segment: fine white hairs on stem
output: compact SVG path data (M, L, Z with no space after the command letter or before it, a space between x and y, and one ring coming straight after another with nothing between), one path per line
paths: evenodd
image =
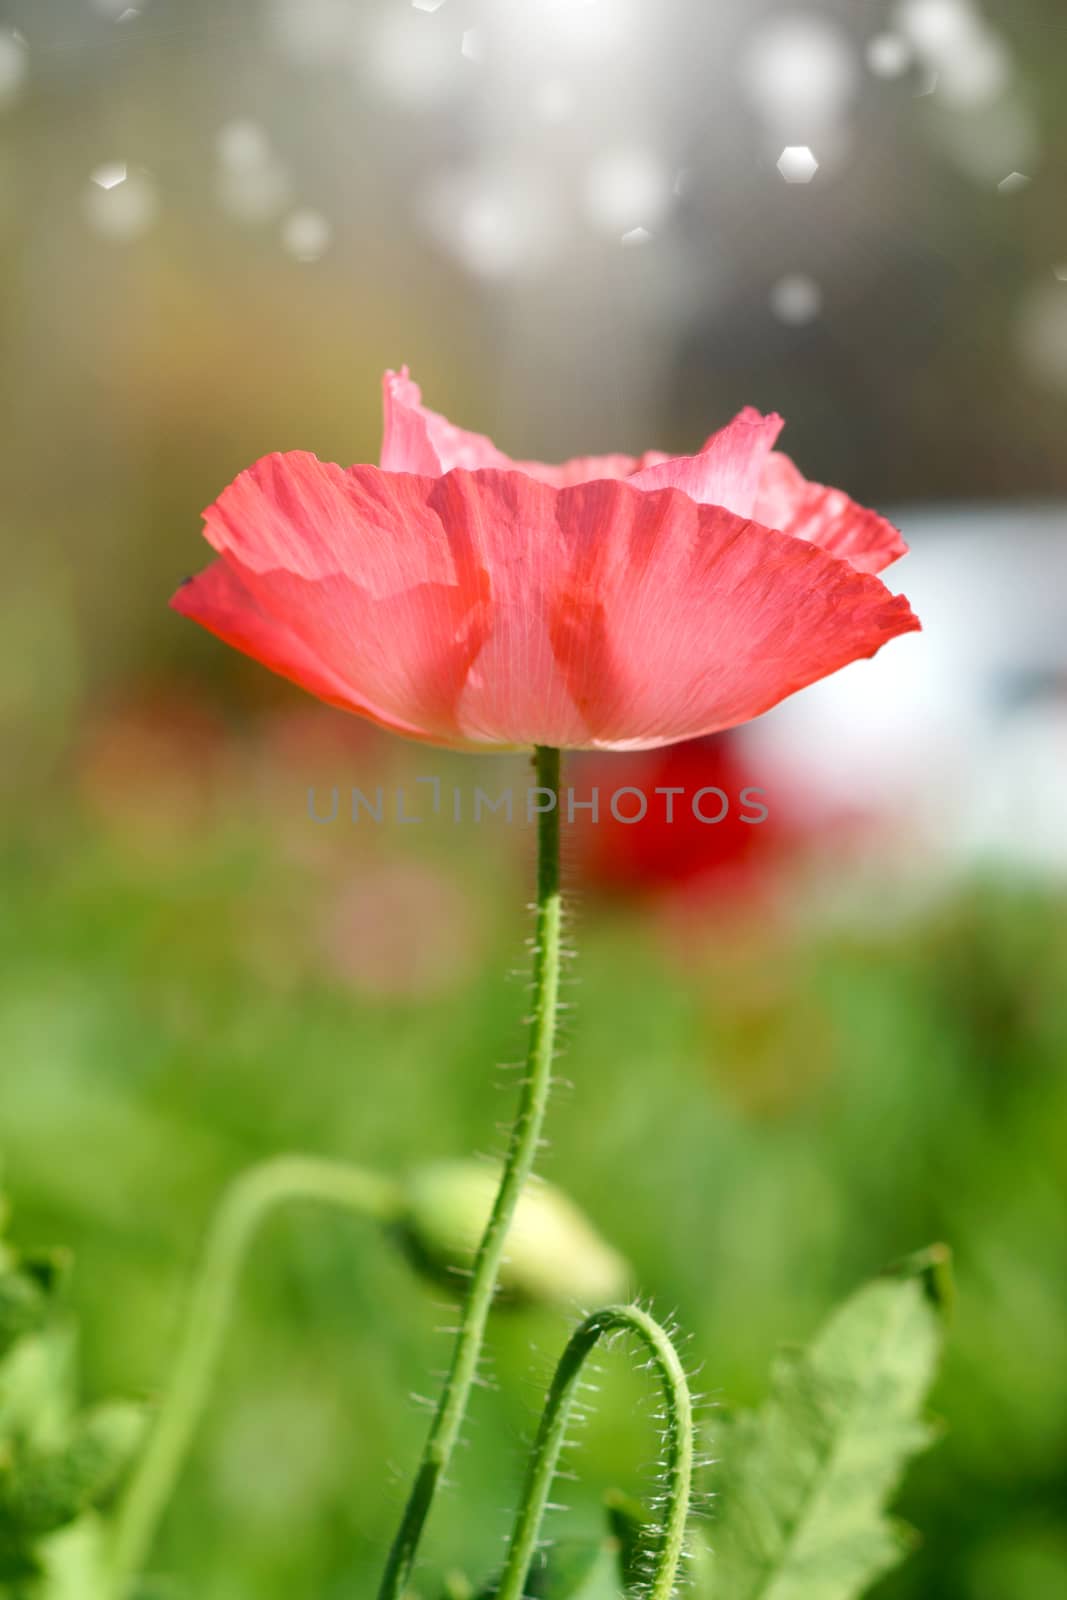
M566 1448L568 1429L584 1421L580 1393L600 1387L587 1381L587 1363L598 1345L626 1332L641 1342L660 1381L663 1397L659 1491L656 1499L657 1519L647 1542L647 1584L643 1584L649 1600L671 1600L684 1548L691 1499L693 1466L693 1409L684 1368L666 1329L639 1305L606 1307L585 1317L571 1336L553 1376L528 1467L497 1600L522 1600L531 1565L541 1544L541 1529L562 1448Z

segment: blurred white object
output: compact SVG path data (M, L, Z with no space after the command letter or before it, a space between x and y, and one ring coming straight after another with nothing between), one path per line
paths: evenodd
M95 169L89 179L94 185L103 190L109 191L125 181L127 177L127 167L125 163L116 162L102 165Z
M776 164L779 172L786 182L792 184L806 184L811 182L819 168L819 162L809 146L788 146L782 150Z
M445 169L439 173L418 198L420 222L446 252L479 279L496 280L536 273L555 256L562 229L556 196L536 173L513 167L503 170L473 168Z
M815 137L840 125L857 93L859 74L854 44L848 33L825 14L800 11L771 16L760 23L742 48L739 77L749 100L771 133L784 138Z
M256 222L269 220L278 216L290 198L290 182L288 174L273 152L266 131L259 123L245 119L234 119L220 128L216 143L219 165L216 183L217 198L222 208L231 216L241 221Z
M801 326L811 322L818 316L822 307L823 296L819 285L809 276L801 274L790 274L777 281L771 290L770 303L772 311L778 320L790 326Z
M773 797L776 782L796 793L819 815L862 814L881 821L887 834L923 841L951 863L969 862L994 847L999 859L1067 873L1067 827L1063 821L1067 776L1067 506L1039 508L983 507L890 513L912 547L909 555L882 575L890 588L907 594L924 630L892 642L871 661L858 662L787 701L743 730L747 760Z
M84 215L91 228L103 236L122 242L131 241L145 234L155 221L159 207L155 185L149 176L142 172L129 172L124 163L113 163L94 170L84 194L83 203Z
M909 40L926 69L937 72L937 95L945 104L962 109L988 106L1008 89L1013 75L1011 56L1002 37L991 28L972 0L900 0L896 10L896 28Z
M612 60L629 51L641 37L641 22L661 25L653 9L638 0L532 0L481 0L480 12L504 54L520 55L533 62L587 64L602 73Z
M980 20L972 0L899 0L896 10L898 28L926 55L943 58L968 44L980 27Z
M908 40L897 33L884 32L870 38L866 48L866 59L868 68L873 75L885 79L901 77L913 63L913 53Z
M470 42L470 52L476 48L476 30L466 30L459 45L453 32L443 25L445 19L408 8L386 11L366 53L366 61L372 80L392 102L412 110L428 109L445 103L460 90L465 77L463 56L469 54L467 32L475 36ZM356 52L355 63L362 72L364 66L364 52L361 45Z
M238 119L227 123L220 129L217 139L217 147L219 158L223 166L232 171L245 172L265 165L270 159L271 154L268 136L261 124L245 119Z
M302 263L314 263L323 257L333 240L333 229L328 220L319 212L309 208L294 211L285 221L282 230L282 242L286 251Z
M587 176L585 199L586 211L591 221L605 232L651 227L661 220L670 202L671 183L668 171L652 151L636 147L605 152L592 163Z

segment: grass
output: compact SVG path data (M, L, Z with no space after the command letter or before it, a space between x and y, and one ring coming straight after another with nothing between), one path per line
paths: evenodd
M894 925L809 919L740 938L711 928L679 949L648 910L582 906L564 1058L543 1172L568 1190L633 1265L641 1293L693 1335L687 1356L702 1368L704 1428L714 1454L716 1404L758 1400L775 1346L808 1336L834 1300L888 1261L940 1237L955 1251L960 1299L936 1407L947 1420L946 1438L914 1471L899 1509L923 1531L923 1546L883 1593L948 1600L1054 1600L1067 1574L1067 1538L1057 1520L1067 1482L1067 1379L1064 1136L1067 1126L1067 904L1016 885L972 886ZM444 1156L497 1150L515 1085L499 1067L522 1054L525 863L509 829L488 830L478 857L457 858L455 833L315 836L300 819L281 835L260 814L140 831L74 803L38 819L3 862L4 925L0 937L0 1149L19 1242L71 1244L87 1394L150 1394L159 1387L198 1244L225 1180L253 1159L288 1149L344 1156L391 1173ZM383 1561L427 1420L414 1402L445 1362L441 1288L420 1281L386 1239L347 1218L300 1211L274 1222L252 1263L214 1403L165 1526L154 1565L204 1600L368 1593ZM478 1392L455 1482L431 1524L426 1582L459 1565L481 1580L497 1561L544 1389L570 1325L561 1313L503 1311L493 1323L493 1389ZM556 1534L591 1524L602 1489L644 1492L654 1444L644 1385L615 1354L605 1360L603 1404L586 1431L568 1511L552 1518ZM378 958L384 945L404 979L394 984Z

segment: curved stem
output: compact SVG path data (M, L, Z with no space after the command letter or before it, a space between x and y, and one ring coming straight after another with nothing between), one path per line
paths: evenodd
M558 1002L561 912L559 858L559 809L560 751L540 746L535 750L536 783L553 804L539 812L536 917L533 975L534 996L522 1092L497 1196L472 1266L472 1273L449 1370L407 1504L389 1555L379 1592L379 1600L397 1600L407 1585L425 1523L458 1438L478 1364L508 1230L517 1202L534 1164L550 1088Z
M687 1381L679 1357L664 1328L638 1306L613 1306L593 1313L580 1324L569 1341L553 1377L527 1473L522 1502L509 1547L507 1562L495 1600L522 1600L548 1498L584 1364L601 1338L620 1331L632 1332L645 1344L661 1382L665 1399L665 1464L664 1519L654 1550L647 1600L670 1600L682 1555L690 1502L693 1461L692 1407Z
M385 1222L399 1215L404 1201L397 1185L345 1163L289 1155L269 1160L242 1173L230 1186L213 1218L171 1377L146 1444L139 1457L117 1511L111 1555L114 1596L120 1600L143 1565L203 1410L233 1305L239 1274L253 1240L269 1214L282 1203L306 1199L342 1207Z

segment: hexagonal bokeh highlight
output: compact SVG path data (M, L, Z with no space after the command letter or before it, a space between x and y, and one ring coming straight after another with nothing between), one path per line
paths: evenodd
M780 175L789 184L806 184L811 182L819 167L819 163L811 148L807 146L787 146L783 150L776 164Z

